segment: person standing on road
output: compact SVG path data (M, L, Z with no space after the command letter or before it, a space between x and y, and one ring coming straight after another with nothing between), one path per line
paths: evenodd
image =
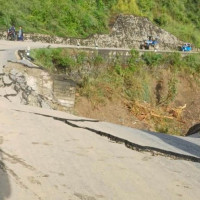
M18 33L18 39L19 41L23 41L23 31L22 27L20 27Z

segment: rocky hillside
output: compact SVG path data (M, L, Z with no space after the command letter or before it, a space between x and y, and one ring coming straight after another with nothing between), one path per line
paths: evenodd
M121 15L116 18L114 25L111 27L110 34L96 34L90 38L86 39L79 40L81 45L94 45L94 41L95 42L101 47L110 47L133 48L139 48L140 45L142 41L147 39L149 35L150 36L157 37L159 38L159 43L160 49L177 49L178 45L180 45L181 41L173 35L155 25L147 18L142 17L138 17L131 15Z

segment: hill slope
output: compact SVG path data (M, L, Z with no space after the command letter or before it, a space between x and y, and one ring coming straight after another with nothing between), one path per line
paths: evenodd
M23 26L27 32L38 32L43 33L56 34L62 36L79 36L77 35L85 36L97 32L101 32L102 30L106 30L107 12L106 13L107 8L102 4L101 6L98 2L91 0L87 1L81 0L75 0L77 1L69 0L61 0L57 1L53 0L47 0L43 1L37 0L25 0L27 1L18 0L17 3L10 0L6 1L0 0L1 5L0 10L0 27L5 29L12 24L16 26Z
M128 14L134 14L140 16L145 16L155 23L185 41L192 41L196 46L200 46L200 38L198 29L200 26L200 2L196 0L174 0L172 1L158 0L90 0L86 1L82 0L78 0L74 1L70 0L59 0L61 1L49 0L43 1L37 0L27 1L18 0L14 2L11 0L4 1L0 0L1 5L0 10L0 28L4 30L13 23L16 27L23 26L26 32L33 32L53 34L61 36L71 36L75 37L80 36L84 37L94 33L107 32L109 20L111 16L121 13Z

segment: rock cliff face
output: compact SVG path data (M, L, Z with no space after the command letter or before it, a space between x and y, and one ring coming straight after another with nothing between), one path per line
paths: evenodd
M146 18L142 17L138 17L130 15L119 15L116 20L113 26L112 26L109 34L96 34L85 39L73 38L63 38L45 35L37 34L25 34L25 40L38 41L46 42L51 43L60 43L72 45L92 46L105 47L131 48L139 48L142 41L147 39L148 36L159 37L159 43L160 49L177 49L177 46L183 43L174 36L166 31L153 24L151 21ZM0 38L6 38L6 33L0 33Z

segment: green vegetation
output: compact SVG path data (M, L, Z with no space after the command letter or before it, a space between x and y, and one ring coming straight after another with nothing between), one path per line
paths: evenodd
M185 41L192 42L195 46L200 47L200 36L199 32L200 24L200 1L196 0L172 0L168 1L164 0L86 0L58 0L60 1L50 0L41 1L39 0L25 1L19 0L15 1L11 0L3 1L5 0L0 0L0 30L6 30L11 25L13 24L17 27L21 26L24 27L25 32L32 32L43 33L60 36L85 37L95 33L103 33L108 32L109 19L114 15L121 13L148 17L153 22Z
M78 71L83 70L84 65L93 66L97 68L104 63L104 61L102 57L97 55L93 55L91 56L89 52L76 50L76 49L72 50L64 48L58 48L56 49L36 49L31 51L31 55L35 60L35 62L37 65L45 67L49 72L54 73L62 73L69 74L74 71Z
M27 1L20 0L14 1L10 0L4 1L5 0L0 0L0 28L6 30L9 26L13 24L17 27L21 26L24 27L25 32L31 32L44 33L53 35L55 34L61 36L87 36L94 33L99 32L104 32L107 30L107 26L110 3L106 3L106 0L86 0L58 0L60 1L52 0L47 0L43 1L37 0L25 0Z

